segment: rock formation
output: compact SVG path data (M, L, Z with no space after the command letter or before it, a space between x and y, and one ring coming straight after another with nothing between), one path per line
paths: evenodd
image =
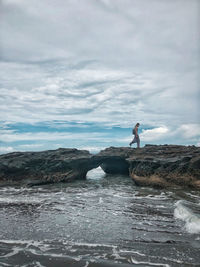
M88 171L99 166L107 173L114 174L123 174L128 175L132 178L136 185L157 187L162 188L174 186L189 187L196 189L200 189L200 148L193 146L163 145L158 146L154 145L146 145L144 148L137 149L126 147L111 147L106 149L95 155L90 154L88 151L73 149L63 149L51 150L40 152L17 152L0 155L0 184L7 184L24 183L28 185L33 185L58 182L68 182L77 179L85 179Z
M73 149L64 149L60 148L62 149L44 151L40 152L16 152L3 155L0 155L0 179L1 183L5 183L11 182L16 184L17 182L24 183L30 185L43 184L55 182L64 182L71 181L75 179L85 179L87 172L90 168L90 162L91 156L88 151Z
M130 165L129 170L129 174L137 185L147 186L151 186L159 188L162 188L174 186L189 187L196 189L200 189L200 148L193 146L188 146L166 145L160 146L146 145L142 150L138 150L127 159Z

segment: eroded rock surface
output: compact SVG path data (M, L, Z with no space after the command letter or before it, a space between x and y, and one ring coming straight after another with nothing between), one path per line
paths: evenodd
M54 182L61 182L72 181L76 179L85 179L89 167L90 170L91 156L88 151L73 149L62 149L44 151L40 152L18 152L0 155L0 179L1 183L10 182L15 183L19 182L24 183L31 185L38 184L42 184Z
M91 155L88 151L73 149L61 149L38 152L18 152L0 155L0 180L1 184L7 182L14 183L18 182L32 185L39 184L57 182L65 182L72 181L76 179L85 179L88 171L101 166L106 173L117 174L125 174L130 176L137 185L146 186L151 186L161 188L174 186L189 187L196 189L200 189L200 148L193 146L163 145L158 146L154 145L146 145L145 147L138 149L126 147L111 147L106 149L95 155Z
M129 174L135 182L136 184L144 186L151 186L163 188L173 186L175 185L183 187L190 187L200 189L200 147L190 146L164 145L160 146L150 145L146 145L144 148L136 150L133 154L131 154L127 160L130 165L129 170Z

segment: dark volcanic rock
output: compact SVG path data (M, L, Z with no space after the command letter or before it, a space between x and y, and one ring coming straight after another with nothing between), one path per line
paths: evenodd
M151 186L158 187L162 188L176 185L184 187L190 187L200 189L200 147L190 146L164 145L160 146L152 145L146 145L144 148L136 150L134 154L130 155L127 161L130 163L129 174L135 182L136 184L144 186Z
M56 182L67 181L71 181L75 179L85 179L88 168L90 165L91 154L87 151L83 151L75 149L64 149L60 149L38 152L19 152L0 155L0 181L25 182L30 185L35 184L42 184Z
M125 147L121 147L117 148L115 147L111 147L101 151L100 153L93 157L93 158L97 158L95 159L101 164L99 164L104 171L105 172L111 174L123 174L128 175L129 173L129 162L126 160L131 154L133 150L133 149Z
M146 186L152 186L158 188L162 188L174 186L189 187L196 189L200 189L200 148L193 146L165 145L146 145L145 147L138 149L123 147L115 148L117 147L110 147L100 152L97 156L101 158L102 162L101 166L104 171L108 173L116 173L125 174L129 173L129 175L137 185Z
M72 181L76 179L85 179L88 171L99 166L107 173L116 174L129 174L137 185L150 186L161 188L175 186L190 187L200 189L200 148L193 146L161 145L159 146L153 145L146 145L144 148L137 149L126 147L111 147L104 150L96 155L92 155L87 151L83 151L75 149L61 149L38 152L19 152L6 154L0 156L0 183L11 181L12 185L15 182L24 182L31 185L58 182L65 182Z

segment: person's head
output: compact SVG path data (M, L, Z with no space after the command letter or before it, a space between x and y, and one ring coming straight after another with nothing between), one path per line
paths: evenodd
M140 123L137 123L136 126L139 127L140 125Z

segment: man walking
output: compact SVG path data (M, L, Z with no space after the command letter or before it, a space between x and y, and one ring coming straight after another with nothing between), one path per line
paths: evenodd
M131 146L132 144L137 143L137 148L140 148L140 139L138 133L138 129L140 125L138 122L133 129L133 133L134 137L132 141L131 141L129 145Z

